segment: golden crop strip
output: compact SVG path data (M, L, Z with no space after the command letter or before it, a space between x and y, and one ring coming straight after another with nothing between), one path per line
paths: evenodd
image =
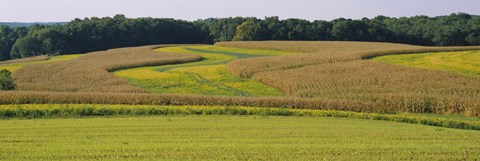
M137 93L115 93L93 92L50 92L40 91L36 92L32 91L4 91L0 93L0 104L98 104L117 104L140 105L186 105L209 106L238 106L261 107L272 107L302 109L331 110L383 113L397 113L401 112L420 113L453 114L461 114L467 116L480 116L480 108L478 108L480 100L476 99L451 97L435 97L412 95L387 95L378 98L373 101L365 101L349 99L315 98L283 97L243 97L221 96L189 95L159 94ZM364 96L368 98L369 94Z
M248 42L223 42L214 44L218 46L237 47L241 48L277 50L295 52L305 52L305 54L288 55L282 56L245 59L239 60L235 60L229 63L228 68L229 71L239 76L248 78L257 73L269 71L273 71L290 69L319 64L341 62L364 59L376 56L396 54L419 53L441 51L452 51L475 50L479 50L480 46L466 47L427 47L401 44L387 43L363 42L333 41L262 41L258 42L254 41Z
M0 64L0 70L4 69L14 72L19 69L25 66L33 64L48 63L60 61L70 60L78 58L85 55L86 54L71 54L67 55L62 55L47 57L49 56L39 56L36 58L35 59L31 58L26 58L13 60L5 61L11 63Z
M0 65L10 64L17 63L29 62L36 61L47 60L50 58L46 55L40 55L42 56L37 56L24 58L20 59L16 59L4 61L0 61Z
M128 83L126 80L116 77L108 72L122 69L136 67L157 65L181 63L200 60L201 56L186 54L181 55L175 54L154 52L153 49L160 46L146 46L142 47L138 47L122 48L89 53L82 57L77 59L50 63L34 64L26 66L12 73L18 90L41 91L62 91L85 92L131 92L136 93L145 91Z

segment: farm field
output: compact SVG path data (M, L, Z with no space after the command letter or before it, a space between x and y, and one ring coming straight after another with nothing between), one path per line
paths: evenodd
M0 159L11 160L254 160L470 160L480 158L480 110L478 106L480 93L480 78L428 68L398 65L380 60L403 54L418 55L435 55L437 51L455 51L446 62L474 59L473 47L434 48L399 44L351 42L234 42L211 45L175 45L122 48L89 53L76 59L55 57L50 60L4 64L19 67L11 70L20 90L0 92ZM460 69L464 71L475 71L474 65Z
M434 48L398 44L345 42L263 42L247 43L240 42L211 45L183 45L122 48L89 53L81 57L55 57L50 60L4 64L12 70L20 90L0 92L0 147L0 160L156 160L160 159L175 160L322 160L471 160L479 158L480 100L480 78L469 76L459 72L447 72L383 61L379 59L407 60L402 58L390 58L404 53L416 56L442 54L429 52L444 51L451 56L445 62L474 59L475 54L474 47ZM475 71L475 65L465 66L462 71ZM458 64L475 64L462 62Z
M319 160L323 159L332 160L438 160L474 160L480 157L480 138L479 131L462 130L380 121L353 119L301 117L255 116L167 116L163 117L131 117L97 118L47 119L23 120L1 120L0 158L8 160L130 160L156 160L160 159L177 160L244 160L248 159L261 160Z
M122 48L88 53L77 59L47 63L32 64L21 68L12 73L12 77L16 80L17 90L36 91L89 92L113 92L136 93L143 93L146 91L130 84L125 80L114 76L108 72L128 68L156 65L162 65L197 61L202 58L196 55L186 54L181 55L169 53L163 53L153 52L152 49L158 46L143 46L139 47Z
M56 61L70 60L78 58L84 55L85 54L73 54L69 55L65 55L53 56L45 60L37 60L21 62L15 62L7 64L0 64L0 70L5 69L10 71L13 72L27 65L34 64L43 63L58 62Z
M479 102L480 90L480 78L433 70L407 67L377 62L365 59L377 56L407 53L419 53L439 51L454 51L477 50L478 47L427 47L387 43L349 42L308 42L267 41L263 42L238 42L218 43L214 46L202 45L172 46L152 46L121 48L89 53L79 59L28 65L12 73L19 91L1 93L0 101L4 103L57 103L61 104L76 103L107 104L188 105L201 105L275 107L384 113L399 113L403 112L445 114L458 114L468 116L480 116Z
M305 51L309 53L304 54L280 56L269 58L268 57L233 60L227 66L228 71L242 78L250 78L280 89L288 96L307 98L323 98L357 100L381 108L390 108L397 109L407 107L417 112L422 111L429 113L440 110L440 113L451 113L455 111L472 116L477 116L479 98L480 94L480 78L429 69L415 68L389 64L366 60L373 57L387 55L436 52L443 51L454 51L477 50L478 47L427 47L386 43L336 42L287 42L266 41L262 42L228 42L215 44L221 46L239 47L257 49L275 49L287 51ZM460 106L465 108L458 110Z
M203 61L173 65L169 65L128 69L114 72L115 75L126 79L133 84L142 88L150 92L157 93L191 94L212 95L237 96L279 96L284 95L279 90L265 85L258 81L250 79L241 78L230 74L226 69L226 64L230 61L236 59L271 56L294 54L299 54L292 52L287 52L271 50L261 50L214 46L210 45L198 46L182 46L164 47L156 49L156 52L186 54L195 54L203 57Z
M424 53L420 54L404 54L376 57L371 60L381 62L403 65L407 66L416 67L446 71L463 74L467 75L480 76L480 51L476 50L476 51L447 52Z
M63 118L74 118L98 116L107 116L105 117L117 116L121 117L128 116L154 116L177 115L249 115L272 116L301 116L324 117L347 118L392 121L413 124L417 124L441 127L474 130L480 130L480 117L468 117L460 115L448 115L428 114L406 113L389 114L369 113L329 110L321 110L282 108L273 108L237 106L189 106L157 105L133 105L111 104L17 104L15 105L0 105L0 119L18 119Z

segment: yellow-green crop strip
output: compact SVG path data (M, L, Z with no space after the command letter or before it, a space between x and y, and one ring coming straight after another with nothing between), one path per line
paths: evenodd
M5 160L474 160L480 158L480 131L450 129L381 121L338 118L260 116L197 116L193 115L177 116L151 117L82 118L66 119L0 120L0 159Z
M80 57L84 55L85 54L73 54L69 55L62 55L49 57L51 58L47 60L35 61L30 62L14 63L10 64L0 65L0 70L4 69L8 70L12 72L21 68L24 66L32 64L42 63L46 63L59 61L75 59Z
M392 55L376 57L371 60L376 61L402 65L416 67L431 69L448 71L451 72L475 76L480 76L480 51L469 51L447 52L421 53L422 54L408 54Z
M230 74L226 69L226 63L232 60L237 59L264 56L270 56L292 54L296 53L271 50L263 50L223 47L208 45L201 46L179 46L167 47L156 49L157 52L176 53L182 54L184 53L197 54L202 56L204 60L196 62L181 64L161 66L136 68L118 71L113 74L122 77L128 80L133 84L154 93L194 94L209 95L240 96L279 96L284 95L277 89L265 85L260 82L255 80L239 78Z
M16 119L59 118L94 117L95 116L144 116L167 115L250 115L273 116L302 116L325 117L350 118L363 119L380 120L409 123L452 128L463 129L480 130L480 118L476 117L468 117L457 115L416 114L410 113L388 114L364 113L343 111L321 110L296 109L286 108L269 108L253 107L231 106L172 106L150 105L121 105L81 104L12 104L10 105L0 105L0 119Z

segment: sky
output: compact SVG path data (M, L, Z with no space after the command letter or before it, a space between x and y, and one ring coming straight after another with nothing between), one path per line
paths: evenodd
M143 17L171 18L187 20L192 20L203 19L213 17L233 17L237 16L262 18L266 16L278 16L282 19L293 18L298 18L310 20L330 20L342 17L346 18L359 19L365 17L372 18L378 15L383 15L391 17L408 17L418 15L436 16L462 12L472 14L480 15L480 0L0 0L0 22L62 22L69 21L75 18L115 16L117 14L123 14L130 18Z

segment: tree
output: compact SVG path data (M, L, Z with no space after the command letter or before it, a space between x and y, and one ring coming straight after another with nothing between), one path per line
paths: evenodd
M0 71L0 90L14 90L15 88L15 86L13 78L11 76L11 72L7 70L4 69Z
M311 40L330 40L332 39L332 35L331 35L333 24L327 21L322 21L316 20L318 21L314 21L311 25L312 34L310 34Z
M17 40L14 45L11 53L13 58L31 57L32 56L41 55L42 49L41 42L35 37L31 35L24 37Z
M0 26L0 61L3 60L7 60L11 58L10 52L17 38L17 36L14 30L7 26Z
M260 35L259 37L262 28L261 27L259 21L258 23L256 19L248 19L248 20L244 22L238 26L237 27L235 36L233 37L233 41L246 41L261 40Z
M369 39L369 33L367 24L364 21L347 19L337 19L333 21L332 36L336 38L337 40L352 41L365 41Z
M466 42L470 45L480 45L480 32L476 32L478 33L472 33L468 35L465 39Z

